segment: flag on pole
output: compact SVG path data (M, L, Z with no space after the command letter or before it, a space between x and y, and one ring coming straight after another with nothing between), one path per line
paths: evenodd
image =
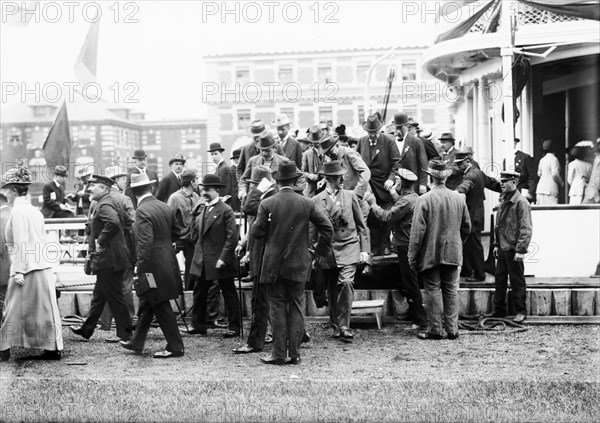
M74 72L78 81L82 87L89 83L96 82L97 61L97 57L99 33L99 21L91 23L84 43L81 49L78 57L74 65Z
M70 157L71 147L71 142L69 125L67 112L66 101L65 101L60 109L44 143L43 148L46 161L50 166L61 165L68 166Z

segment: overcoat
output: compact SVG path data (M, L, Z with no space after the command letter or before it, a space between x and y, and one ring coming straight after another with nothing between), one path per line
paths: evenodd
M167 202L171 194L177 191L181 188L181 180L175 175L173 171L169 171L168 175L164 176L160 181L155 195L157 199L165 203Z
M395 176L400 166L400 154L397 146L393 138L383 133L380 133L374 147L370 147L370 141L368 135L359 139L357 150L370 170L371 176L369 183L378 202L388 203L393 201L389 192L385 189L384 185L387 180L395 181Z

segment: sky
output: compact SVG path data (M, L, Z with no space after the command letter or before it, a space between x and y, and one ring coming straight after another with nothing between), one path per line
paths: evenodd
M64 96L68 96L68 84L77 81L73 72L73 67L96 11L101 10L97 78L104 100L122 100L127 96L133 108L147 113L147 120L205 118L205 109L201 99L202 84L205 80L204 55L232 53L265 52L426 45L431 44L434 38L435 2L431 1L270 1L242 2L202 1L39 2L38 12L25 27L9 25L14 5L22 2L2 1L2 20L0 26L0 80L2 84L2 107L22 101L25 90L39 94L41 100L55 98L54 89L44 92L45 88L60 86ZM26 101L36 100L33 94L27 94Z

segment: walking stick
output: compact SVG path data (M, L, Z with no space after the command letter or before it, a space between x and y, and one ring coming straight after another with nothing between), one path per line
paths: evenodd
M183 322L185 326L187 331L189 332L190 330L185 320L184 314L182 313L182 309L181 309L177 300L178 299L174 299L174 301L179 311L181 319Z
M236 257L238 270L238 286L240 302L240 335L242 340L244 339L243 316L243 301L242 284L241 267L239 261L239 257ZM245 230L246 229L246 225L244 213L240 211L240 215L244 225Z

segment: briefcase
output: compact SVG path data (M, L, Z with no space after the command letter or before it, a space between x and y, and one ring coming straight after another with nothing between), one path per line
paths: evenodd
M146 296L151 290L157 288L156 282L152 273L142 273L133 278L133 286L136 293L138 297Z

